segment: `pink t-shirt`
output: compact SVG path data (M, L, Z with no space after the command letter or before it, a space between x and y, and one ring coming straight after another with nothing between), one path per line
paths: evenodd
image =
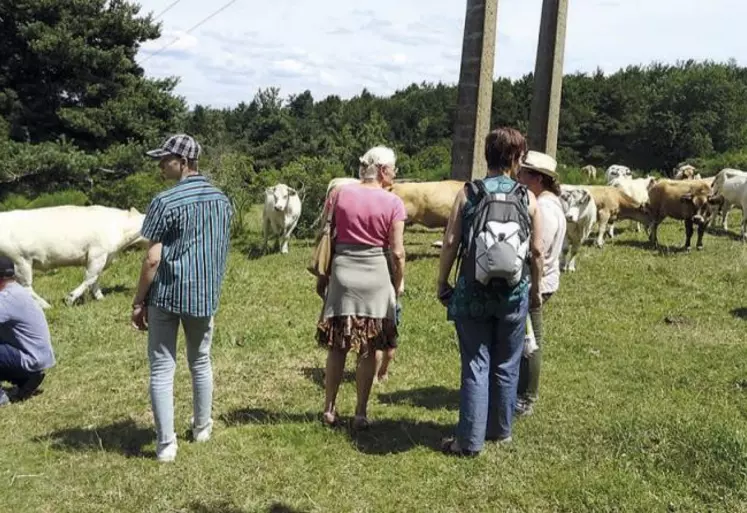
M383 189L361 187L357 184L348 184L339 188L337 192L335 216L336 236L336 241L345 244L361 244L385 248L389 246L389 234L391 226L394 222L406 220L407 216L403 201L396 195ZM329 202L335 201L334 196L330 195Z

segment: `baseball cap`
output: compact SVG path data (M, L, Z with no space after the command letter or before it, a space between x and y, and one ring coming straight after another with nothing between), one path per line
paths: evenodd
M6 278L15 276L15 271L14 262L9 258L5 256L0 255L0 278Z
M189 160L198 160L201 148L198 142L192 137L186 134L179 134L169 137L160 148L145 152L150 157L158 159L172 154L183 157Z

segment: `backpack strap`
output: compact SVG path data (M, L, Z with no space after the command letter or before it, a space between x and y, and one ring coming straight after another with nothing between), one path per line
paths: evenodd
M476 179L465 183L465 193L473 208L478 204L482 197L488 193L487 189L482 179ZM466 245L463 242L462 236L460 234L460 240L455 267L454 267L456 276L458 276L462 265L464 256L468 252L471 241Z
M481 199L482 195L487 194L487 190L484 183L482 179L475 179L477 180L467 182L465 185L466 193L467 197L471 202L476 203Z

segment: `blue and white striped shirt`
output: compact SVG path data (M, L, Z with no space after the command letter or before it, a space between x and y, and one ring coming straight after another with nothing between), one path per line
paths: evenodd
M208 317L214 315L218 307L223 279L226 267L233 210L225 194L208 182L204 176L196 175L184 179L169 189L158 194L150 203L141 231L143 237L153 242L161 242L163 247L161 261L149 293L148 304L179 314L201 317Z

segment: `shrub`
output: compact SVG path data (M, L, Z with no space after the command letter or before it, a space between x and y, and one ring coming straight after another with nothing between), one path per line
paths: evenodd
M154 196L169 186L157 173L147 172L136 172L123 179L97 183L90 194L93 203L117 208L128 209L132 207L144 213Z
M42 194L32 200L22 195L13 193L7 195L0 204L0 211L6 211L22 209L28 209L49 207L67 205L75 205L82 206L90 204L90 200L86 194L79 190L70 189L56 192Z
M30 201L25 208L40 208L67 205L73 205L82 206L87 205L90 203L87 195L79 190L66 190L56 192L43 194Z
M0 204L0 211L8 211L22 209L26 208L30 201L29 199L22 195L14 193L6 195Z

